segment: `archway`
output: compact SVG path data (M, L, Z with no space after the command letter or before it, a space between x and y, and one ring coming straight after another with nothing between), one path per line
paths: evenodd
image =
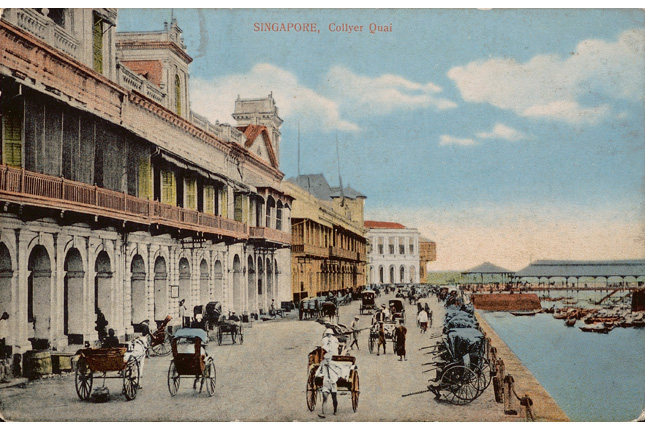
M223 274L222 265L221 261L217 260L214 265L214 271L213 269L214 277L214 300L222 303L224 297L223 286Z
M185 305L190 311L192 304L191 298L190 283L191 274L190 271L190 266L188 260L184 257L179 260L179 300L183 299L186 301Z
M380 284L384 284L384 270L383 266L380 266L379 269L379 282Z
M266 207L266 220L265 227L270 228L275 228L274 216L275 208L275 200L270 195L267 200Z
M207 263L206 259L202 259L200 265L200 299L199 304L206 305L210 300L210 288L209 284L210 278L208 267L208 263Z
M414 283L415 282L415 278L416 274L415 268L414 266L410 266L409 271L409 281L410 283Z
M113 312L112 278L111 263L110 257L106 251L101 251L98 255L95 261L94 297L95 310L95 314L98 314L98 310L99 308L111 326L115 326L114 321L115 316Z
M160 256L155 259L154 274L154 319L158 322L163 321L169 313L168 306L168 299L167 268L165 259Z
M276 212L276 227L274 227L278 230L282 230L283 226L282 217L283 219L283 205L280 199L277 203Z
M248 282L247 297L248 311L254 310L253 308L257 307L256 303L255 271L255 267L253 257L249 255L248 260Z
M243 304L242 301L241 287L242 275L242 270L240 258L237 254L234 256L233 267L233 311L241 312Z
M32 337L36 339L49 339L51 326L51 267L50 258L45 247L41 245L37 245L33 249L30 254L28 262L28 308L27 317L31 327L33 327Z
M271 260L268 258L266 258L266 264L267 294L267 306L269 305L272 299L274 299L273 282L274 281L273 276L273 266Z
M258 286L257 290L258 294L258 307L264 308L262 310L266 309L266 302L265 304L266 295L264 289L265 285L265 274L264 261L262 257L258 257L257 265L258 269Z
M390 266L389 274L390 276L390 281L389 279L390 284L394 284L395 282L395 270L394 266Z
M7 247L4 243L0 242L0 313L5 312L12 313L10 308L12 300L12 288L11 283L13 276L11 257L10 253ZM8 335L8 333L2 333L0 336Z
M131 264L131 324L138 324L145 320L147 316L146 283L146 277L145 264L143 258L138 254L133 257Z
M84 313L83 298L83 283L85 274L80 253L77 248L71 248L67 254L64 263L64 269L65 273L64 280L64 296L63 311L64 315L63 324L63 331L66 336L72 336L76 339L70 339L70 343L82 343Z

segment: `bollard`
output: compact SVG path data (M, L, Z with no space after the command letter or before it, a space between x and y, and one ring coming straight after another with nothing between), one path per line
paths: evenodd
M508 415L517 415L518 411L512 408L514 390L514 380L511 375L507 375L504 379L504 413Z
M495 395L495 399L497 403L504 403L504 387L503 383L505 375L505 368L503 360L500 358L498 358L495 363L496 370L496 374L493 378L493 386Z
M532 409L533 402L531 398L530 398L528 394L525 394L523 398L520 399L520 405L523 406L524 416L526 420L535 421L535 418Z

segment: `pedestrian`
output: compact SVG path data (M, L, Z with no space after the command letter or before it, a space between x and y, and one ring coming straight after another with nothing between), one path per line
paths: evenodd
M230 322L231 320L231 333L232 343L236 345L236 338L238 330L238 325L240 325L240 320L239 318L233 310L228 318Z
M360 350L358 343L358 335L359 331L357 327L359 321L359 317L355 316L353 321L350 327L351 327L352 331L352 336L353 340L350 346L350 349L353 349L353 346L356 345L358 351L359 350Z
M426 312L428 316L428 327L432 328L432 321L433 315L431 310L429 308Z
M428 316L425 310L422 309L419 313L417 318L421 332L422 333L426 332L426 331L428 327Z
M378 337L377 352L377 356L381 355L380 354L380 346L382 345L383 346L384 356L386 353L386 341L384 327L383 322L379 322L378 325Z
M103 348L111 348L118 347L120 343L118 337L115 336L115 331L111 327L108 331L108 336L103 340L102 345Z
M402 324L401 320L399 320L396 328L394 333L394 337L396 348L397 354L399 357L399 361L402 361L404 359L407 361L405 345L406 341L406 337L407 331L406 327Z
M187 316L186 317L187 309L185 305L185 299L181 299L179 303L179 312L180 320L182 327L182 328L189 327L190 327L190 318L191 317Z
M315 376L323 378L322 389L323 400L321 412L318 416L321 418L326 418L325 413L325 408L329 395L331 394L333 406L333 410L334 416L337 412L337 382L341 374L341 371L338 365L331 360L333 356L338 347L338 341L333 335L332 329L326 329L323 335L323 348L326 352Z

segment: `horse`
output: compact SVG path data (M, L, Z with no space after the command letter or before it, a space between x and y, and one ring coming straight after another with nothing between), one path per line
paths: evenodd
M336 304L335 304L331 302L323 302L322 305L321 312L321 316L325 317L329 317L331 323L331 320L332 322L334 317L338 320L338 316L337 308Z

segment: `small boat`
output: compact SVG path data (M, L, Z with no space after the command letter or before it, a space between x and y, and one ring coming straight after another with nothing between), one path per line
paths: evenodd
M575 317L570 317L565 320L565 325L570 327L575 326L575 324L577 320Z
M588 324L580 327L580 329L584 332L609 333L607 332L611 331L614 327L614 326L610 324L601 323L597 323L595 324Z
M539 311L511 311L511 314L515 316L534 316Z

